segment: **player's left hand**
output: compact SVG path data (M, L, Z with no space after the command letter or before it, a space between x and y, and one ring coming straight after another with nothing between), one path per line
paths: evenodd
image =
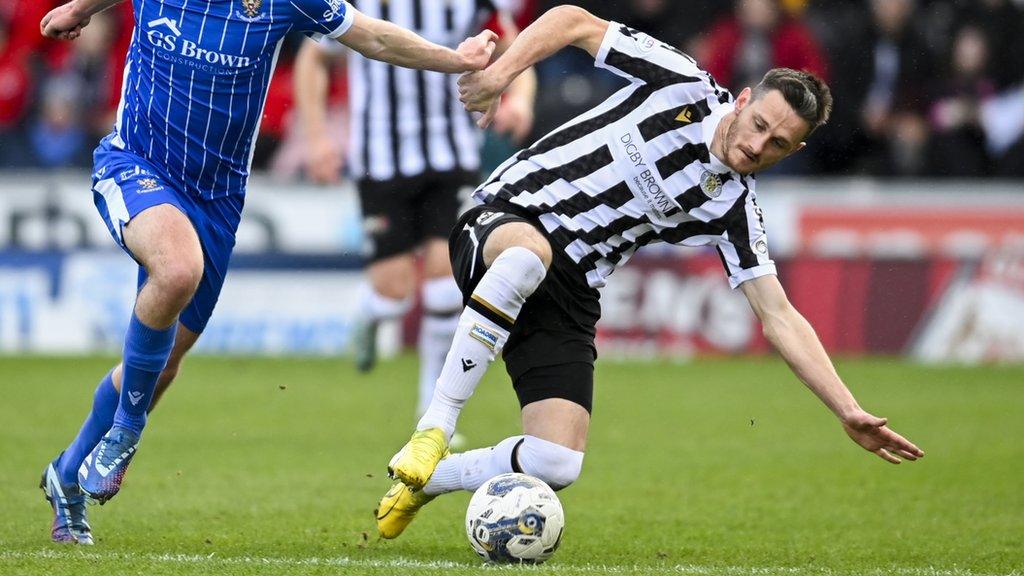
M42 35L51 38L65 40L73 40L79 37L83 28L89 24L91 17L81 15L74 10L74 2L68 2L48 12L40 22L40 31Z
M510 93L501 99L493 116L492 130L500 134L507 134L517 143L523 142L532 129L534 118L533 106L523 98L516 98Z
M924 453L921 449L900 435L891 430L887 425L887 419L876 417L862 410L844 418L842 423L845 431L853 440L865 449L894 464L900 464L902 459L913 461L923 457Z
M489 64L496 46L498 35L494 32L490 30L485 30L476 36L468 38L461 43L455 51L462 58L463 71L469 72L483 69Z

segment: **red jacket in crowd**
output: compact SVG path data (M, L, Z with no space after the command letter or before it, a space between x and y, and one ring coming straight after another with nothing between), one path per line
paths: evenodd
M828 82L827 62L818 43L808 28L798 20L790 18L783 18L771 33L772 59L772 67L784 67L811 72ZM706 50L702 64L718 82L731 89L740 89L740 86L733 86L735 65L738 51L744 40L744 30L736 17L727 17L713 26L707 37Z

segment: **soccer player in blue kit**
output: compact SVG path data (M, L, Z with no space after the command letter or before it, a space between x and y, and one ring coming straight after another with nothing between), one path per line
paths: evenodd
M466 40L455 50L434 44L394 24L362 15L344 0L133 0L135 27L125 66L121 101L113 131L97 146L92 182L95 204L116 242L139 264L139 290L125 339L122 361L103 378L96 390L92 408L75 440L47 466L40 484L55 513L51 535L56 542L94 543L86 515L86 500L103 503L115 496L140 440L150 410L175 377L181 361L206 326L223 284L241 215L253 150L267 91L281 44L288 31L301 31L314 38L331 37L367 57L406 67L452 73L482 69L488 63L497 37L489 30ZM74 41L95 14L123 0L73 0L49 12L40 25L43 36Z

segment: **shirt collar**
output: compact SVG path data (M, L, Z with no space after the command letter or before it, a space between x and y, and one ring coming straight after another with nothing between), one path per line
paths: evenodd
M705 120L702 125L704 143L708 146L710 162L709 163L713 170L718 173L733 173L734 171L715 155L710 152L714 135L724 116L733 111L735 107L734 103L724 103L715 108Z

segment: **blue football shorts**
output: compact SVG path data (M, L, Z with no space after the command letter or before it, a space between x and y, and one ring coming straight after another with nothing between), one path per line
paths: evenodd
M236 194L211 200L206 200L187 192L179 182L164 176L164 172L148 161L133 153L111 147L105 141L95 150L92 183L95 205L115 241L130 256L134 257L125 245L123 237L123 228L134 217L150 207L166 204L176 207L190 220L197 233L204 255L204 274L195 294L178 319L185 327L196 333L203 332L212 314L224 282L233 248L244 202L244 195ZM145 269L139 265L138 288L142 287L148 277Z

